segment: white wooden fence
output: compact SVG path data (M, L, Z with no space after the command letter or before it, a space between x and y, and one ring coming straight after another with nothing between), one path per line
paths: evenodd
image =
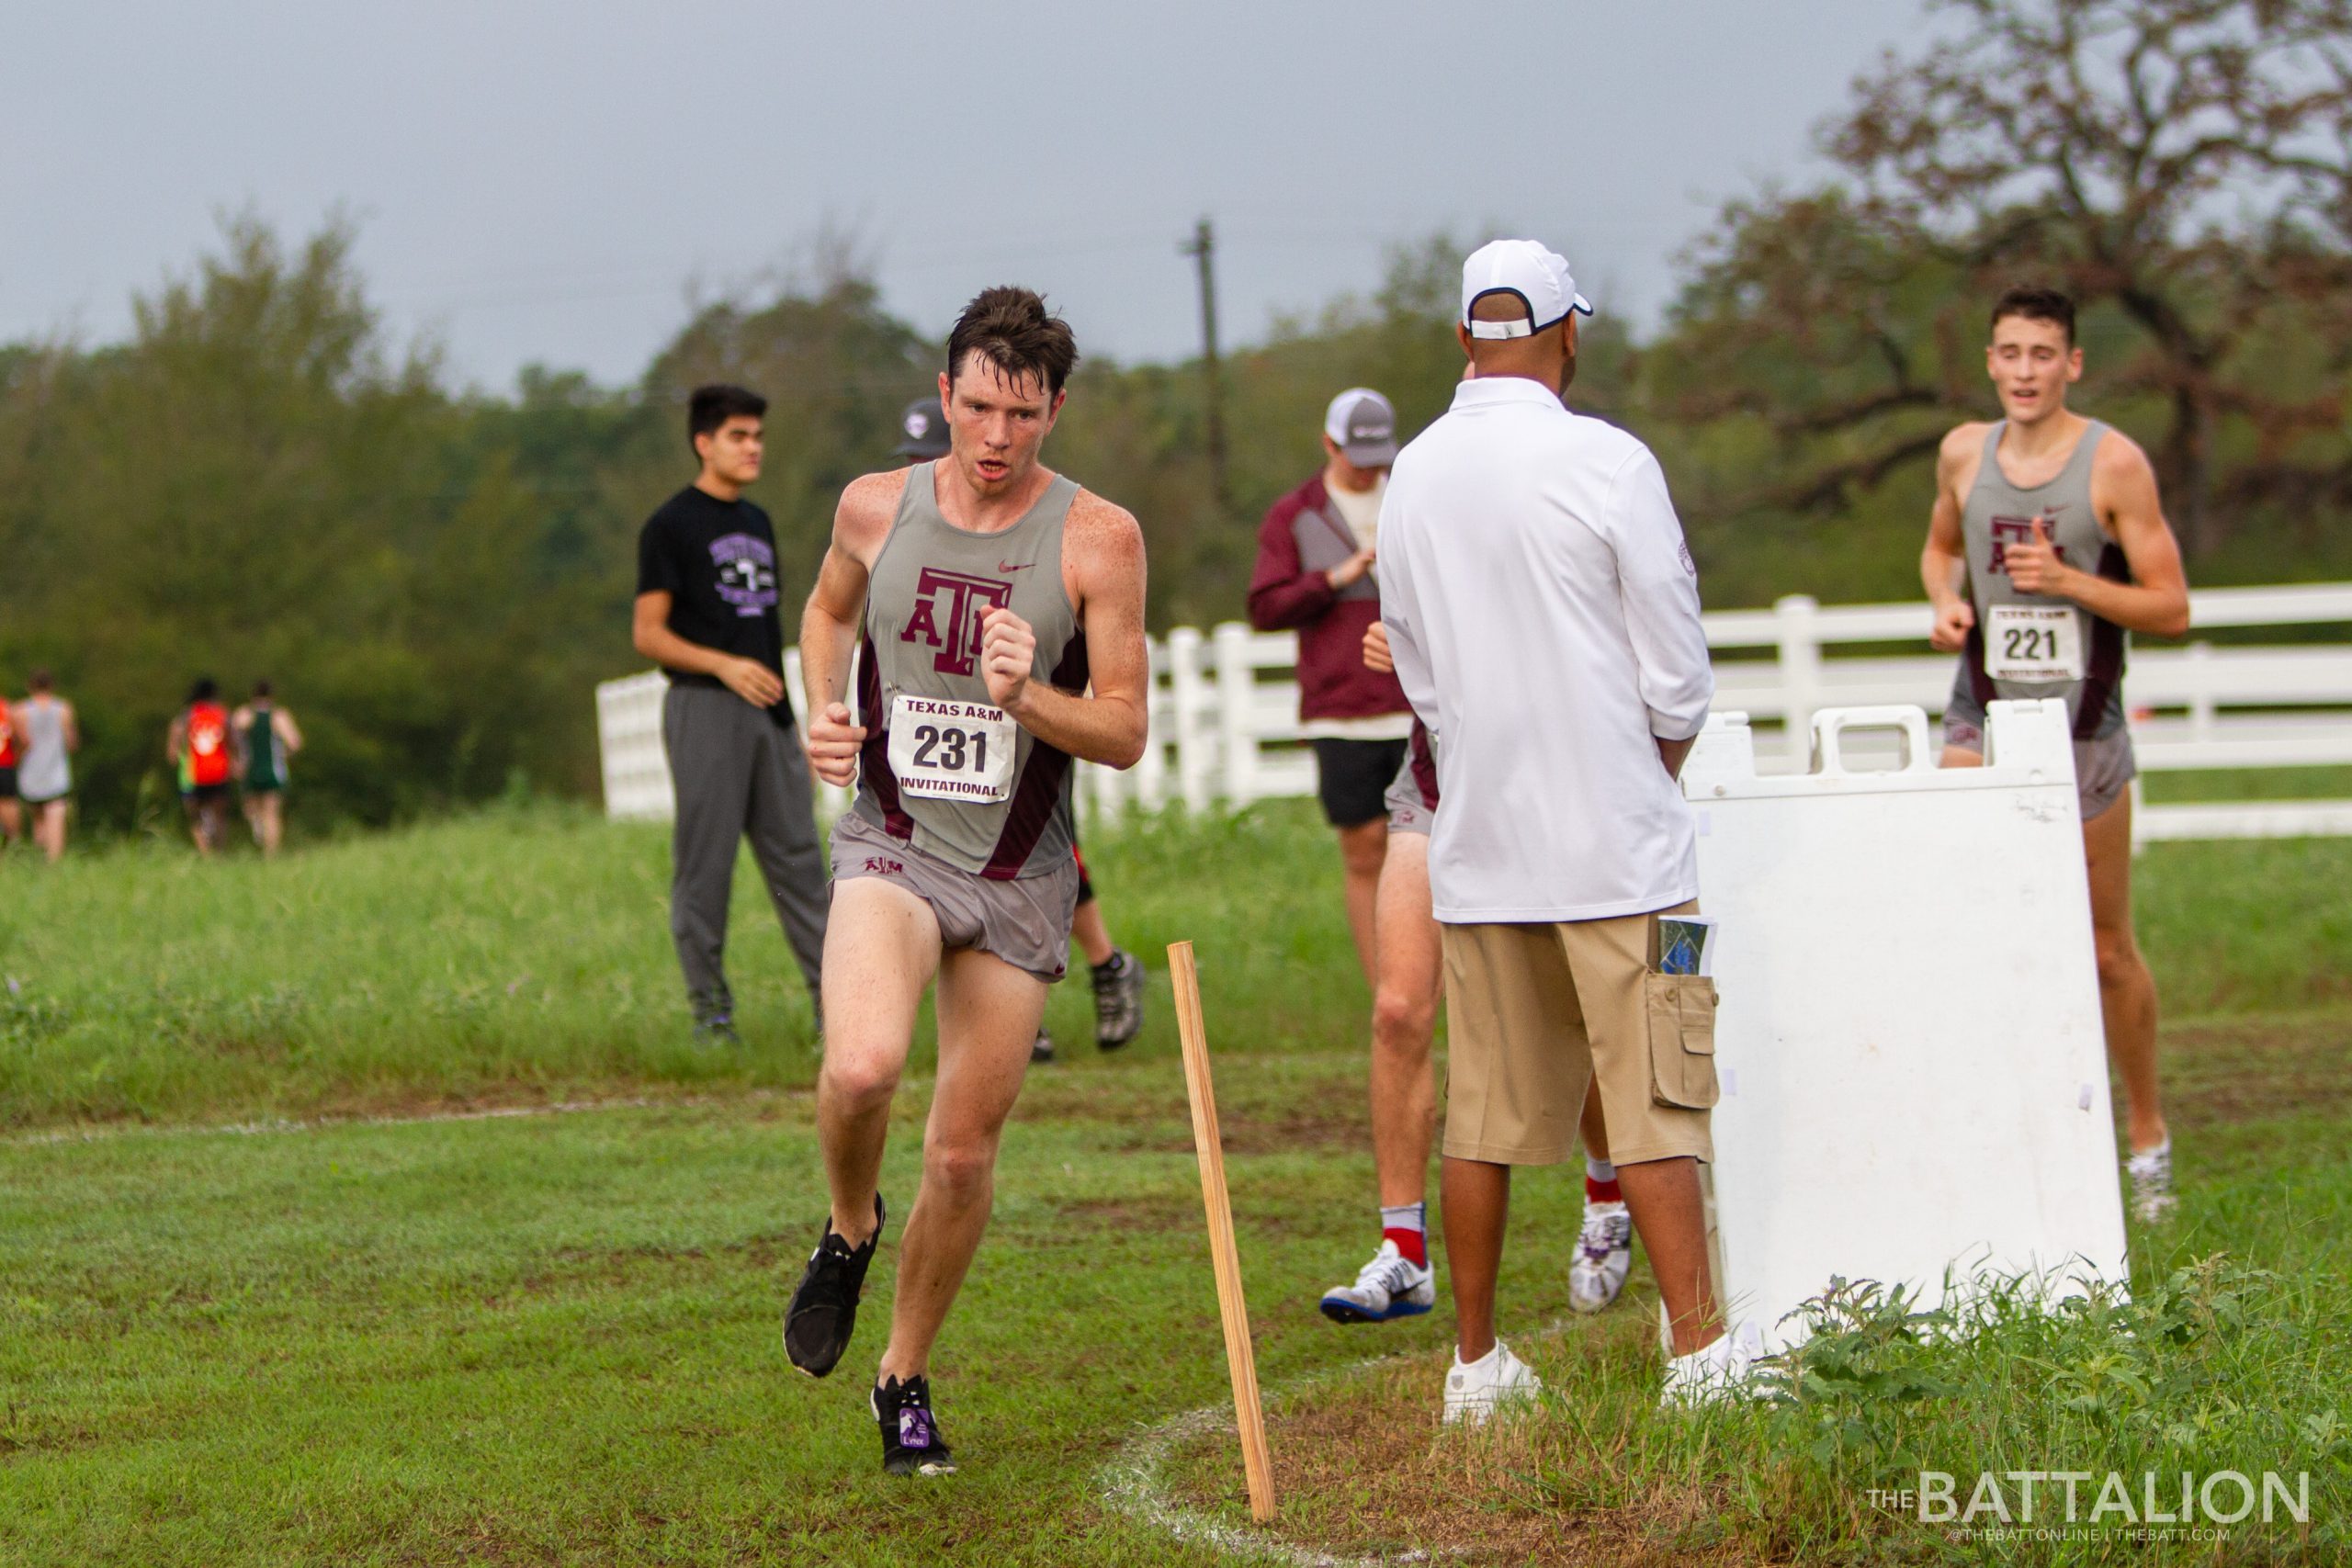
M1080 770L1080 797L1096 811L1183 802L1193 810L1314 793L1314 760L1297 738L1295 637L1227 623L1208 634L1185 626L1152 641L1151 739L1138 765L1125 773L1088 765ZM2352 764L2352 643L2272 642L2220 648L2204 641L2133 649L2124 685L2142 772ZM1822 606L1807 596L1789 596L1769 610L1716 611L1704 617L1709 642L1717 652L1715 708L1747 712L1759 728L1780 728L1775 766L1799 772L1808 764L1810 715L1822 707L1914 704L1939 715L1951 690L1954 658L1926 650L1927 607L1922 604ZM666 819L673 810L660 728L662 677L652 672L605 683L596 691L607 814L616 818ZM2352 835L2352 799L2144 806L2134 818L2143 840ZM2191 600L2192 630L2352 625L2352 583L2195 592ZM797 694L797 653L788 653L786 675Z

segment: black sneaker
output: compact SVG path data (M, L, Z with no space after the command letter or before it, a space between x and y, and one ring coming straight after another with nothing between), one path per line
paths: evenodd
M895 1475L938 1475L953 1473L956 1469L932 1409L927 1377L918 1376L902 1382L893 1377L873 1389L869 1402L881 1432L885 1472Z
M845 1351L853 1335L865 1277L878 1244L886 1209L878 1192L876 1199L876 1228L864 1244L853 1248L831 1227L829 1216L824 1233L786 1309L784 1329L785 1348L793 1365L815 1378L829 1375Z
M1046 1029L1041 1024L1034 1042L1030 1059L1033 1064L1047 1064L1056 1060L1056 1045Z
M1098 1047L1106 1051L1119 1048L1136 1038L1142 1029L1146 970L1138 957L1124 950L1115 949L1111 958L1091 969L1096 1012Z
M694 1018L693 1043L699 1049L740 1046L741 1043L733 1023L731 994L723 987L712 991L690 993L689 999Z

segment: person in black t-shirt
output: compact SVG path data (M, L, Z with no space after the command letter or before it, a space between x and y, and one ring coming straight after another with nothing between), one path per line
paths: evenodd
M732 1004L722 962L738 841L746 835L821 1021L820 964L829 898L829 872L815 829L811 782L785 683L775 536L767 515L741 491L760 476L764 399L741 388L715 384L697 389L690 400L689 436L702 468L696 480L656 510L640 533L632 637L638 652L659 662L671 681L662 713L664 737L676 800L671 927L695 1017L697 1041L736 1043Z

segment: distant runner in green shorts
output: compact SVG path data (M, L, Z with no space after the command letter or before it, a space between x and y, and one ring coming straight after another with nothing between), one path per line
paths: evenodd
M249 701L232 714L232 730L239 753L238 772L243 809L256 843L266 858L276 856L283 833L284 795L288 785L288 760L302 749L303 739L291 713L275 702L271 681L255 681Z

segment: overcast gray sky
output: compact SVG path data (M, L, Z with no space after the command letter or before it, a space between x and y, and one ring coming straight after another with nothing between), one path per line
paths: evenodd
M1193 275L1174 246L1204 212L1218 223L1220 305L1228 343L1378 278L1385 244L1438 231L1515 226L1563 249L1597 304L1650 321L1670 288L1673 259L1726 196L1819 172L1809 129L1843 101L1852 74L1920 29L1913 0L1399 3L897 3L706 6L589 0L410 0L368 6L250 1L81 0L0 12L0 341L61 333L100 343L127 331L130 294L192 263L225 210L249 207L287 233L309 231L339 208L359 223L358 261L395 331L438 338L458 378L499 389L533 360L627 381L686 316L688 287L727 288L787 261L827 221L864 239L892 307L933 331L980 285L1020 280L1046 290L1091 349L1126 358L1187 355L1198 343Z

